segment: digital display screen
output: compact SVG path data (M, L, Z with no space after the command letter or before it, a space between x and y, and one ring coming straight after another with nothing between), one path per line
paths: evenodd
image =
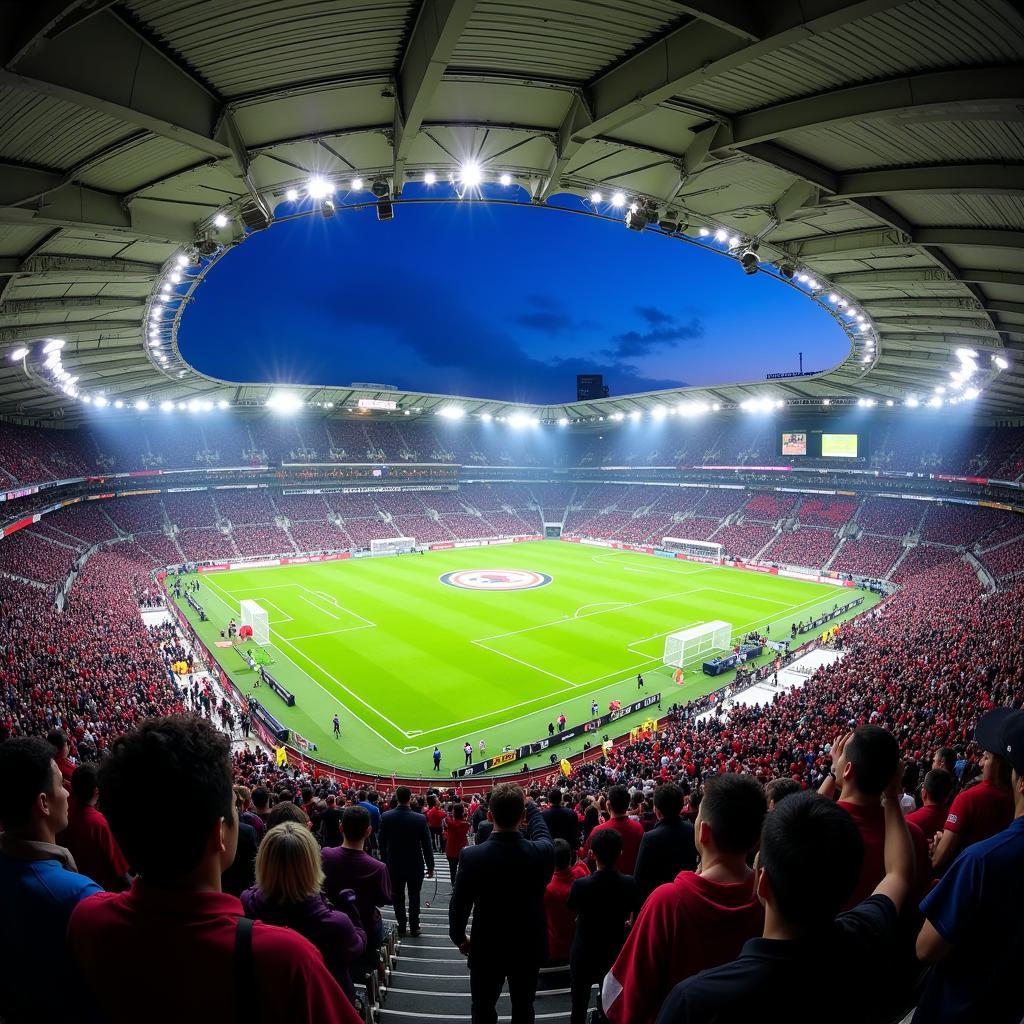
M840 434L822 433L821 453L822 457L833 457L856 458L858 454L858 434Z
M805 456L807 453L807 436L806 432L788 432L782 434L782 445L781 452L784 455L795 456Z

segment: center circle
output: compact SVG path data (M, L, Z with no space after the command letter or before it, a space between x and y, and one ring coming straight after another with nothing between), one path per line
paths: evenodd
M513 591L530 589L545 586L552 582L552 575L523 569L470 569L450 572L438 577L443 584L462 589L482 591Z

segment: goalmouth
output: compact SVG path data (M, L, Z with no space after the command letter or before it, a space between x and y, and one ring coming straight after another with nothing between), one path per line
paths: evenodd
M663 664L679 668L705 658L713 653L727 650L731 647L732 627L730 623L720 620L715 620L672 633L665 637Z
M412 537L399 537L395 538L370 539L370 550L372 555L395 555L416 550L416 539Z
M713 542L671 537L663 537L661 545L664 550L682 554L689 560L705 562L718 565L724 564L724 549L722 545Z

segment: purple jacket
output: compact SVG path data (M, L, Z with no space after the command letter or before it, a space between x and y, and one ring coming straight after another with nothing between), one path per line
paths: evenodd
M333 902L338 903L341 892L347 889L354 890L360 920L372 938L378 935L381 919L378 907L392 904L393 900L390 878L385 863L364 852L337 847L322 850L322 861L325 878L324 891Z
M348 967L361 957L367 946L366 933L362 927L355 925L347 913L332 909L323 896L319 894L308 896L302 903L283 905L269 904L258 885L245 890L240 897L246 916L267 923L291 928L306 938L321 951L328 968L352 1001L354 991Z

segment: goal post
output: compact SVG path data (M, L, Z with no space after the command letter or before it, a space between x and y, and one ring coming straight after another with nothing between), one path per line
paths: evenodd
M661 547L666 551L684 554L688 559L708 562L720 565L724 560L724 549L721 544L713 542L671 537L662 538Z
M664 665L681 668L716 652L725 651L731 647L732 627L728 622L717 620L671 633L666 636L663 660Z
M416 550L416 539L412 537L398 537L394 538L370 539L370 549L372 555L378 555L399 554Z
M270 640L269 620L267 611L254 600L242 600L240 604L241 626L249 625L252 629L253 640L256 644L263 645L269 644Z

